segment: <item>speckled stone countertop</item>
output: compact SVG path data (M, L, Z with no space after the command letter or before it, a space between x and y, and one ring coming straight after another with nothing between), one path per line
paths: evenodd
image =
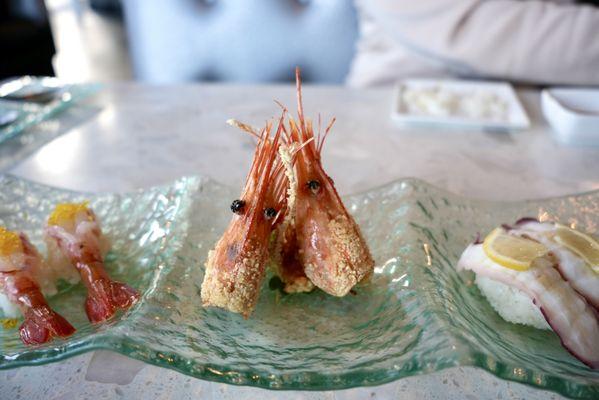
M82 191L127 191L169 182L183 175L204 175L230 185L240 185L245 176L251 155L252 139L226 125L225 121L232 117L258 126L279 112L274 98L294 109L293 86L188 85L184 86L145 86L129 83L106 85L103 91L59 116L55 122L32 129L27 135L34 138L38 129L47 142L32 146L30 142L13 144L11 149L0 153L13 174L42 183ZM564 147L553 141L549 129L541 118L538 93L533 91L519 92L532 121L532 128L517 134L399 129L390 118L392 89L352 90L336 87L305 87L304 96L306 114L315 117L320 112L324 122L336 115L337 122L324 150L324 161L340 192L346 194L371 188L401 177L417 177L456 193L472 197L499 200L514 200L547 197L599 189L599 148ZM206 382L103 351L97 351L49 365L0 371L0 398L96 399L122 397L129 399L168 398L236 399L373 399L404 398L408 399L561 398L555 394L500 380L485 372L470 368L456 368L428 375L408 378L381 386L332 392L278 392Z

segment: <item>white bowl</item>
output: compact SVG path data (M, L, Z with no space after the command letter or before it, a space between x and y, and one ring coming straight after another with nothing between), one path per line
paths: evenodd
M558 141L566 144L599 146L599 89L555 88L543 90L541 96L542 109L545 117L552 127L554 136Z

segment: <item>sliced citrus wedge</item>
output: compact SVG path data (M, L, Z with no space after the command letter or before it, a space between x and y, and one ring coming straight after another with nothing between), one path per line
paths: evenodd
M554 236L554 240L576 254L587 262L588 264L595 273L599 273L599 242L591 236L563 225L558 225Z
M493 261L504 267L520 271L524 271L530 268L532 261L537 258L546 254L549 250L543 245L535 241L528 239L510 235L502 228L496 228L486 237L483 243L483 249L487 256Z

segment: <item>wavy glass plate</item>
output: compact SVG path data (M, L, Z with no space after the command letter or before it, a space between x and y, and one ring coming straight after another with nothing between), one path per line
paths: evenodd
M337 299L318 291L308 294L284 295L266 279L255 314L248 320L222 310L201 308L200 289L206 255L230 220L229 204L238 191L201 178L182 178L173 184L127 195L96 195L67 192L5 176L0 179L0 223L26 231L40 245L41 226L54 202L89 198L114 246L108 258L108 268L113 275L134 285L144 296L131 311L97 327L88 324L83 311L84 290L79 286L64 289L50 303L79 329L73 337L33 348L21 345L16 328L0 330L0 368L46 363L94 349L108 349L202 379L274 389L336 389L379 384L411 375L426 373L457 365L475 365L503 378L555 391L570 397L591 398L599 397L599 371L592 371L569 355L560 345L558 337L551 332L513 325L500 319L473 284L471 273L457 273L453 268L462 250L478 231L484 233L500 223L513 221L521 216L537 216L575 224L591 233L599 230L599 192L546 200L511 203L468 200L416 180L402 180L346 199L346 204L360 224L378 264L373 281L356 288L356 294Z
M21 88L29 86L34 86L56 91L56 97L49 101L38 103L30 101L23 101L5 100L0 96L0 113L10 111L17 112L18 118L13 122L6 125L0 126L0 144L13 138L28 128L45 120L64 110L77 102L99 90L100 85L96 84L63 84L58 79L49 77L41 78L25 76L27 77L18 78L0 85L0 94L7 95L11 93L11 87L17 88Z

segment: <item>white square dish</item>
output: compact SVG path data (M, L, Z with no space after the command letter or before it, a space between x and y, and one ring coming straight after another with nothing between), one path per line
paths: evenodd
M454 80L432 79L411 79L401 81L396 85L392 109L392 118L399 124L403 126L418 126L444 128L453 128L488 131L513 131L526 129L530 127L530 121L515 93L514 89L509 83L501 82Z

